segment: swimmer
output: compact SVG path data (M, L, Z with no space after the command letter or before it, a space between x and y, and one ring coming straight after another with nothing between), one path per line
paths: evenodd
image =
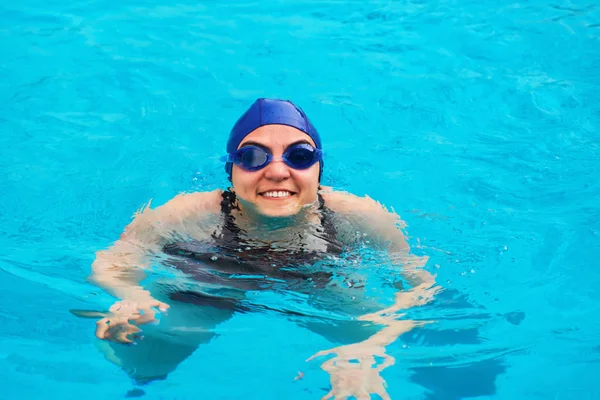
M360 244L361 238L368 237L370 245L385 250L411 285L411 289L398 292L393 305L358 316L358 320L378 325L377 331L355 342L317 353L309 359L328 354L337 355L321 366L330 374L332 388L326 398L353 395L358 398L372 392L389 399L380 371L394 362L385 352L385 347L420 323L399 319L401 311L430 301L436 291L434 277L423 269L426 259L412 256L402 230L404 226L398 216L373 199L333 190L320 184L324 168L324 152L319 134L302 110L290 101L262 98L255 101L233 126L226 145L226 155L221 159L232 186L225 190L180 194L157 208L146 207L139 211L117 241L106 250L98 251L92 266L91 281L119 299L97 323L96 334L108 359L118 364L139 382L164 378L201 343L211 340L216 326L244 307L245 292L264 288L266 281L231 279L241 274L273 277L280 281L326 286L331 275L323 271L311 271L307 266ZM145 274L157 263L166 265L188 280L186 284L170 284L169 290L162 290L157 282L141 287ZM144 340L136 340L136 346L123 346L134 341L142 332ZM377 367L375 361L377 355L387 360Z

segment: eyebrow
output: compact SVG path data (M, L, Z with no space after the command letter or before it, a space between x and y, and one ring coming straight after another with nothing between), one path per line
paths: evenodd
M244 143L239 147L242 148L248 146L256 146L262 148L266 150L271 151L271 149L267 146L263 144L256 142L252 141L248 141ZM292 143L287 146L286 145L286 149L292 146L299 144L307 144L312 146L312 145L308 140L302 139Z

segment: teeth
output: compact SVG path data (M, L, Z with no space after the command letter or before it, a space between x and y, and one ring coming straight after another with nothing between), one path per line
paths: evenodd
M287 191L271 191L263 193L265 194L262 195L266 197L278 198L287 197L291 195L291 193Z

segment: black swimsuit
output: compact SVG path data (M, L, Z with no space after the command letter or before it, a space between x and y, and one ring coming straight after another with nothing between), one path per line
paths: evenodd
M301 245L288 249L283 242L282 247L275 247L271 244L249 244L235 221L232 210L239 209L234 192L223 191L221 201L222 227L212 233L212 240L202 241L185 241L173 243L164 246L163 251L170 256L167 262L196 280L202 282L246 290L253 290L270 286L273 281L282 280L288 283L308 280L315 285L320 286L329 282L332 274L309 269L311 265L330 256L341 254L343 247L336 237L336 231L331 219L332 211L325 206L322 196L318 195L321 222L313 236L325 243L324 250L310 250L302 240L302 234L297 234ZM254 279L239 279L239 277L253 277ZM261 276L268 279L256 279Z

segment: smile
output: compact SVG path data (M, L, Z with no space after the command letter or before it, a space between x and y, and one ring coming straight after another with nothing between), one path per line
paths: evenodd
M260 196L272 199L275 199L288 198L294 195L296 193L284 190L280 190L278 191L268 191L260 193L259 194Z

